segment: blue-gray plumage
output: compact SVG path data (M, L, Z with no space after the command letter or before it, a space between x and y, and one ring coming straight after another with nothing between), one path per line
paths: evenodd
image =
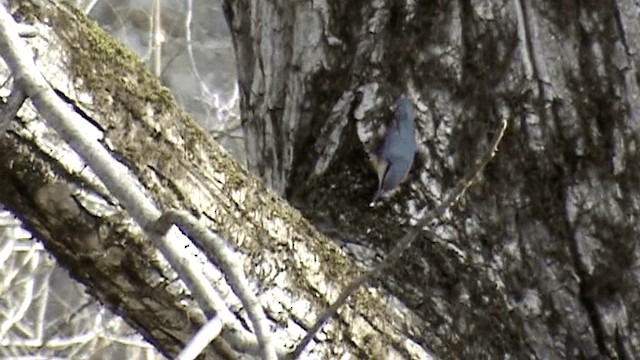
M371 159L378 174L379 184L372 203L376 201L388 192L400 184L408 174L412 164L416 150L415 133L415 127L414 123L415 117L413 105L409 99L404 95L399 98L397 104L394 119L387 129L377 148L372 155Z

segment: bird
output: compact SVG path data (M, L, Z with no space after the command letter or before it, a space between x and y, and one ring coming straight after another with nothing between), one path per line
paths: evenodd
M396 104L395 115L393 120L386 130L384 135L373 152L369 155L378 176L378 187L371 204L372 205L390 191L396 187L405 179L411 168L417 148L415 137L415 114L412 102L407 96L401 95Z

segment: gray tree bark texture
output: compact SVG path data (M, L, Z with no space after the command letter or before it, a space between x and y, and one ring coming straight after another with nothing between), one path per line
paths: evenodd
M338 241L373 247L383 257L408 225L402 220L423 206L434 207L481 154L502 118L509 119L509 128L495 159L457 208L433 227L439 238L423 238L380 282L421 318L420 327L409 332L412 339L444 358L634 359L640 356L640 173L638 145L640 138L639 78L640 4L628 0L571 2L535 0L495 1L272 1L226 0L224 4L237 55L242 114L250 168L287 197L323 232ZM401 93L409 93L417 105L420 154L407 182L385 205L371 209L367 205L375 190L376 176L365 161L369 144L391 115L389 106Z
M362 273L364 267L351 259L332 241L321 234L299 213L234 161L176 105L174 99L144 68L137 58L108 36L69 3L53 1L25 1L13 1L9 7L16 21L33 25L36 35L26 40L42 74L63 99L104 137L101 142L140 180L146 192L161 209L187 210L232 244L270 319L278 345L292 348L317 316L337 295L347 282ZM9 208L75 278L86 285L88 292L123 317L169 358L173 358L201 325L214 314L195 305L144 233L131 220L126 210L116 206L118 202L99 182L91 178L89 169L70 155L58 136L28 103L10 119L4 119L13 92L0 105L4 131L0 136L0 202ZM361 358L425 358L430 351L421 334L422 320L384 289L374 287L356 293L335 319L319 333L310 358L330 358L346 356ZM206 358L248 358L230 347L222 335L207 352ZM10 92L5 86L10 83L11 75L3 63L0 71L3 97Z

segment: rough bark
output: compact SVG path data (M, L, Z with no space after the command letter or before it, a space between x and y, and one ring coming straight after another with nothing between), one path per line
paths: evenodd
M37 36L28 40L43 74L66 101L104 136L103 144L140 179L146 191L161 208L188 210L235 246L238 256L278 331L278 345L293 345L303 334L303 330L349 280L362 271L362 267L352 261L332 242L320 234L296 211L279 198L258 179L239 166L217 145L175 103L169 92L147 73L141 63L68 3L52 1L15 1L10 6L17 20L35 25ZM90 171L77 160L27 103L0 137L0 201L19 217L74 278L86 285L90 293L122 316L168 357L173 357L205 319L204 314L182 290L152 244L107 191L89 175ZM351 354L359 357L380 358L394 356L420 358L429 350L406 337L407 332L418 325L412 314L383 290L360 291L341 312L338 319L318 337L324 342L314 348L316 356L324 358ZM207 355L227 358L242 355L230 352L227 345L219 341ZM1 70L3 80L11 76L4 66Z
M637 20L638 4L628 1L415 1L320 1L308 2L225 0L225 8L237 55L243 125L247 136L249 166L288 198L325 233L337 240L368 246L383 256L406 227L402 219L423 205L434 206L480 155L501 119L508 118L510 127L497 156L469 195L435 229L440 239L423 238L381 282L421 317L420 327L409 332L410 337L444 358L634 358L640 354L640 248L638 244L640 207L638 145L640 130L638 74L640 24ZM375 176L365 161L368 144L391 114L388 106L404 91L417 101L421 156L406 185L382 207L371 209L366 206L375 189Z

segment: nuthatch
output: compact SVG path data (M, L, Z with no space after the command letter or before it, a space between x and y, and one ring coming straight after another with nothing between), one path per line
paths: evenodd
M379 185L372 202L374 203L385 194L401 183L407 175L412 165L416 149L414 120L415 116L412 103L407 97L403 95L398 100L395 113L395 118L389 126L374 152L370 154L370 158L378 174Z

